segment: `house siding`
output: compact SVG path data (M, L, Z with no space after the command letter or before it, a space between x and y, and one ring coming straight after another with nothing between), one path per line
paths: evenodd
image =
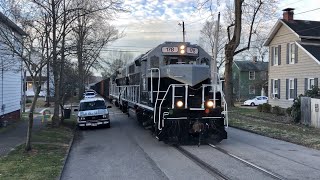
M275 66L271 66L271 62L269 65L269 76L268 80L269 86L268 93L269 91L269 103L273 106L279 106L285 108L289 107L293 104L293 100L286 100L286 79L291 79L297 78L297 95L304 94L305 92L305 78L320 78L320 68L319 64L302 49L298 45L298 62L295 64L286 64L287 43L298 41L299 39L290 29L283 25L270 43L269 47L271 50L271 47L281 45L281 65ZM280 79L280 99L272 98L272 93L271 80L273 79ZM271 53L269 53L269 59L271 59Z
M16 118L20 115L21 104L22 90L22 74L21 69L22 63L21 59L16 56L13 56L13 53L8 50L6 50L4 44L0 44L1 49L0 54L0 117L5 120L10 120ZM3 26L3 24L0 25Z

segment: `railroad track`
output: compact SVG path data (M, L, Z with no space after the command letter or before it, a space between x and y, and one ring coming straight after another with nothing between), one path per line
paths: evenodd
M194 162L198 165L203 169L213 176L218 179L225 180L226 180L233 179L224 174L216 168L205 162L195 155L191 153L183 148L177 145L172 146L188 158ZM249 167L254 169L274 179L281 180L286 180L286 178L282 177L282 176L267 170L261 167L243 159L223 149L212 144L208 144L209 147L216 149L216 150L225 154L248 166Z
M285 180L287 178L282 177L282 176L267 170L259 166L254 164L239 157L233 154L232 154L225 150L221 148L209 143L208 145L213 148L233 158L243 163L248 166L261 172L275 179L281 180Z
M205 170L210 174L216 178L220 180L230 180L230 178L229 178L218 170L207 163L203 161L199 158L186 150L177 145L172 146L188 158L194 162L198 165L203 169Z

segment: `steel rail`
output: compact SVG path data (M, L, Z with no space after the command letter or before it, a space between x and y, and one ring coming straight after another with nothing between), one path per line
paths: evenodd
M271 177L275 179L281 180L285 180L287 178L282 177L282 176L267 170L259 166L254 164L239 157L235 155L228 152L228 151L214 145L209 143L208 145L213 148L217 150L218 150L218 151L230 156L231 157L247 165L248 166L253 168Z
M191 153L177 145L173 145L173 147L185 156L195 163L210 174L211 175L220 180L228 180L231 178L229 178L218 170L207 163L203 161L202 160Z

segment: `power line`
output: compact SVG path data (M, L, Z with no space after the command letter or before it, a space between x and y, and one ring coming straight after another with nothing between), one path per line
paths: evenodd
M317 10L320 10L320 8L315 8L315 9L304 11L305 12L296 13L296 15L305 13Z

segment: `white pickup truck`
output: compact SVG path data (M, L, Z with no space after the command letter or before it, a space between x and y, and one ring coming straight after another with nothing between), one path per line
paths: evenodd
M80 128L84 127L93 126L105 126L109 128L110 128L110 125L109 112L107 108L111 108L111 106L106 107L106 101L102 98L97 97L93 98L89 98L81 100L80 103L78 113L77 123Z

